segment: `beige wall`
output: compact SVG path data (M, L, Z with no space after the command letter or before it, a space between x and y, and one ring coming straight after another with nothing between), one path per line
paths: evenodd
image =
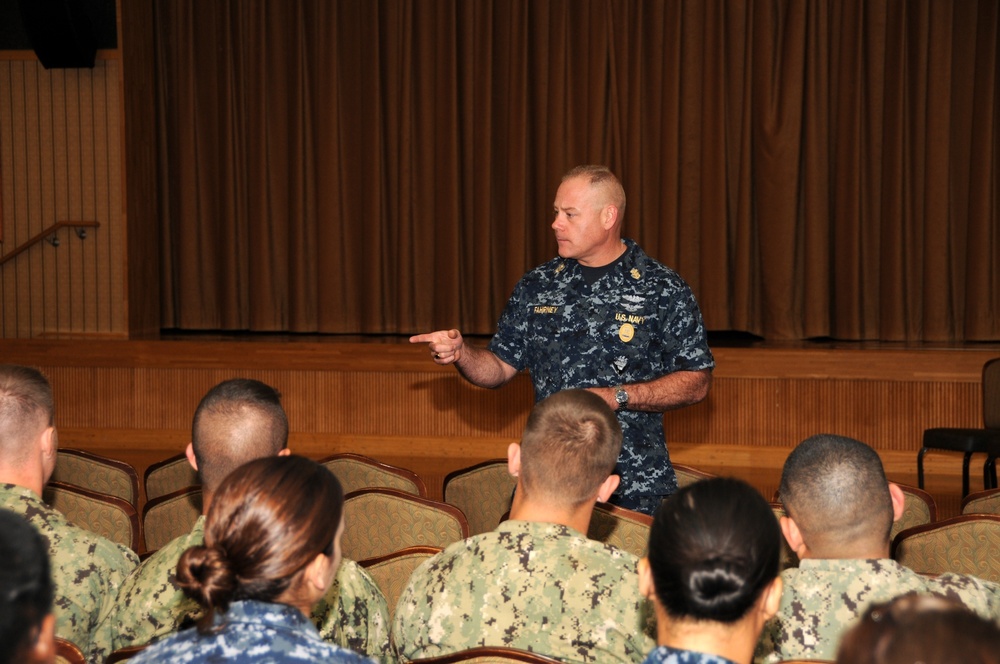
M97 220L101 227L87 230L87 238L81 241L70 228L58 231L59 248L42 241L0 267L0 338L19 338L70 335L127 337L128 327L125 294L125 221L123 213L122 116L120 65L116 56L98 58L94 69L44 69L31 53L0 52L0 219L2 226L0 257L59 220Z

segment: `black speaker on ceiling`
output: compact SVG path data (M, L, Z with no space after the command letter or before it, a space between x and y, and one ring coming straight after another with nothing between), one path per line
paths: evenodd
M97 46L95 20L92 3L78 0L19 0L19 7L23 26L34 51L45 68L94 68Z

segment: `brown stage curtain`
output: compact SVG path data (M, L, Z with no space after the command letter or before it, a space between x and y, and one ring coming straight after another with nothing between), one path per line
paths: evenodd
M513 286L524 271L556 254L549 227L551 202L560 174L577 163L607 163L621 176L629 195L625 232L687 279L699 298L709 329L747 331L772 339L832 338L922 341L1000 340L1000 68L997 0L562 0L156 0L165 327L372 334L403 333L456 326L468 333L489 334Z

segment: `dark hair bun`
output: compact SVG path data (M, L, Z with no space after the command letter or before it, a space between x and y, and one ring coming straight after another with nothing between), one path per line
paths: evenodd
M702 615L711 615L724 622L741 617L745 611L745 588L746 584L745 563L719 557L714 557L694 564L688 573L689 599Z
M678 491L658 508L650 534L648 558L658 599L667 613L675 617L731 623L743 617L779 571L781 533L773 511L757 490L743 481L732 478L714 478L697 482Z
M181 556L177 568L178 584L188 596L203 606L210 608L218 607L224 610L228 607L236 588L236 578L229 561L222 550L216 547L197 546L189 549Z

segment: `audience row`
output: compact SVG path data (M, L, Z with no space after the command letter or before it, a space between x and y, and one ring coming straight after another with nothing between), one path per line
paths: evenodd
M779 493L786 515L779 520L759 493L740 479L712 477L681 489L658 509L650 532L648 555L644 559L585 537L595 504L613 494L623 433L611 409L587 390L560 391L534 406L520 441L508 449L508 468L517 481L509 518L492 531L455 543L414 571L390 621L386 599L363 567L341 556L343 487L325 467L288 451L288 422L277 391L258 381L234 378L206 393L195 413L187 456L202 482L204 512L191 530L139 563L133 552L70 524L41 500L42 489L53 472L58 444L51 387L35 369L0 365L0 552L9 564L0 573L0 635L6 647L0 662L51 661L54 635L72 641L96 664L123 647L152 644L134 657L134 662L408 662L492 644L536 652L564 662L616 662L744 664L800 659L895 663L933 633L935 643L922 651L923 661L1000 662L1000 586L967 575L920 576L889 558L890 529L903 510L902 492L887 480L878 454L859 441L832 435L813 436L796 447L785 462ZM801 560L798 567L781 570L782 537Z

